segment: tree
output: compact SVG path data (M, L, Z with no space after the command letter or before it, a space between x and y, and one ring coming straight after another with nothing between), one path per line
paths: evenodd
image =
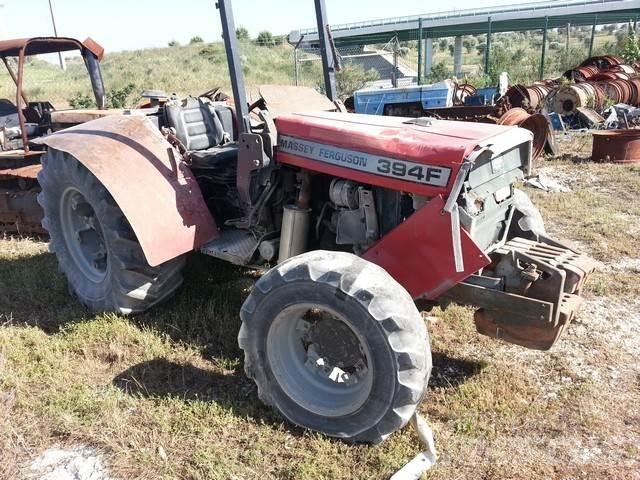
M468 37L463 40L463 45L469 55L471 53L473 49L476 44L476 39L472 37Z
M440 40L438 44L439 50L443 52L446 51L448 44L448 40L445 38L444 38Z
M432 68L430 74L424 79L428 83L436 83L441 81L445 79L449 76L449 72L445 62L437 62Z
M203 42L205 41L199 36L195 36L191 38L189 43L192 44L204 43Z
M339 97L343 99L351 95L357 90L361 89L371 82L378 80L379 76L378 72L373 69L365 71L363 65L354 64L351 62L346 62L336 74L336 89Z
M168 42L168 46L171 47L176 47L180 46L180 44L179 42L175 40L172 40Z
M273 35L271 32L265 30L259 33L257 38L256 39L256 44L258 45L270 47L275 45L275 43Z
M628 33L622 47L621 54L625 61L630 64L640 60L640 43L633 28L629 28Z
M236 35L237 39L241 41L245 41L249 40L249 34L248 30L244 27L240 26L236 28Z

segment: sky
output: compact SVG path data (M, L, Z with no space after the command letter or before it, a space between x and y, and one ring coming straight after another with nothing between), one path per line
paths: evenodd
M206 42L220 40L222 31L214 0L52 0L59 35L83 39L90 36L101 44L108 52L165 46L173 39L185 44L194 36L201 36ZM293 30L314 27L315 23L313 0L234 0L233 5L237 26L245 26L253 37L263 30L268 30L275 34L286 34ZM390 17L412 15L447 10L454 2L419 0L326 0L329 23L336 24ZM53 35L48 0L0 0L0 35L1 39ZM515 0L455 0L456 9L460 9L520 3L527 2Z

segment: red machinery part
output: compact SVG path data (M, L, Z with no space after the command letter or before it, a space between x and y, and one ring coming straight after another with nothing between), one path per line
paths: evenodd
M596 161L608 161L616 163L640 163L640 130L631 129L627 130L617 130L593 131L593 142L592 159Z
M340 113L326 112L322 113L281 115L275 119L281 145L276 151L277 162L364 183L430 197L448 194L462 163L480 143L490 143L490 139L509 131L509 127L485 124L460 122ZM385 163L394 159L402 163L422 166L422 173L427 169L441 169L443 180L447 170L447 183L431 182L408 175L393 175L405 167L400 166L397 171ZM364 157L362 166L348 162L351 154L359 154ZM376 162L382 162L391 174L384 174L374 166ZM330 155L338 155L348 161L335 161ZM282 141L288 141L284 149ZM523 135L522 142L527 140Z
M463 264L463 270L458 272L455 265L453 248L454 242L452 231L450 213L443 214L444 200L439 195L412 215L364 253L364 258L382 267L394 277L411 295L415 299L420 298L435 299L458 283L489 264L490 260L474 242L465 230L461 229L461 241Z
M144 116L107 116L33 141L68 153L89 169L108 190L130 223L151 266L157 266L180 255L198 248L218 236L216 225L206 206L199 187L189 168L180 160L178 152L173 149L154 125Z

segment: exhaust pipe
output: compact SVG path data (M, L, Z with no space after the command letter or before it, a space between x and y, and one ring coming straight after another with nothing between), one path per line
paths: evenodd
M297 205L288 205L284 207L282 222L278 263L282 263L287 259L305 252L307 248L307 241L311 215L311 209L298 207Z

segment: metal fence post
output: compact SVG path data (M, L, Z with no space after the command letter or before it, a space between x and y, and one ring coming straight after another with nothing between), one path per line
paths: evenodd
M398 82L399 64L398 60L399 54L399 43L397 35L394 37L393 46L393 67L392 86L396 89L398 86Z
M548 16L545 16L545 23L543 33L542 46L541 59L539 73L539 80L543 80L544 78L545 61L546 53L546 49L548 29Z
M298 51L297 47L294 47L294 81L295 86L299 86L299 66L298 55Z
M423 25L422 18L419 18L418 25L418 51L417 56L418 54L417 79L417 84L421 86L423 78L422 65L422 61L423 39Z
M592 57L593 56L593 52L595 36L597 23L597 13L594 17L594 19L592 27L591 36L590 40L588 57Z
M488 28L486 41L485 56L485 66L484 71L485 75L489 75L490 59L491 39L492 19L490 15L488 18Z

